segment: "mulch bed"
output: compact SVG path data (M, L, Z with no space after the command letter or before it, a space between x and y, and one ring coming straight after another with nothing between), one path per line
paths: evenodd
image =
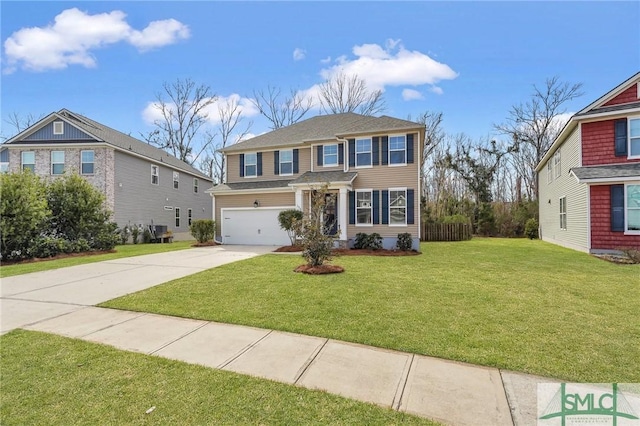
M344 268L340 266L328 264L324 264L319 266L301 265L294 269L294 272L299 272L314 275L328 274L335 273L339 273L344 272Z
M392 250L382 249L378 250L360 249L332 249L332 255L337 256L359 255L378 256L412 256L421 254L421 252L413 250L409 251ZM303 248L300 246L282 246L273 251L276 252L302 252Z
M33 258L20 260L2 261L2 265L10 265L21 264L34 263L38 262L69 258L74 257L81 257L88 256L105 254L110 253L116 253L116 250L107 250L103 251L92 251L76 253L61 253L51 257L43 258Z
M293 246L289 245L290 246L283 246L278 248L273 251L276 252L280 252L285 253L290 252L288 253L295 252L300 252L304 251L302 246L294 245Z
M600 255L593 255L593 256L603 260L618 264L635 264L638 263L631 259L627 256L621 255L611 255L604 254Z
M197 242L191 245L191 247L202 247L215 246L220 245L214 241L209 241L207 242L201 243Z

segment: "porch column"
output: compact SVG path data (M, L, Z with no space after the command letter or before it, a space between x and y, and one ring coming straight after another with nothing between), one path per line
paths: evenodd
M303 207L303 194L301 189L300 188L296 188L295 193L295 206L300 210L304 210Z
M338 222L340 230L339 239L347 242L347 232L348 218L347 220L348 205L347 188L343 187L339 187L339 200L338 205L339 209L338 216Z

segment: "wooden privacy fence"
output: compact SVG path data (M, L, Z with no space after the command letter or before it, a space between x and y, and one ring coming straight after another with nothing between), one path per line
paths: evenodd
M454 223L423 223L421 235L422 237L422 241L462 241L471 239L472 235L472 229L470 224Z

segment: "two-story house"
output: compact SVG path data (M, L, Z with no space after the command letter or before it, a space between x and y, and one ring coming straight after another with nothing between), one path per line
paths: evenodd
M419 249L420 227L419 196L420 192L420 168L425 129L421 124L386 116L378 117L365 116L353 113L317 116L267 133L225 148L222 152L226 158L226 183L208 189L213 199L217 240L225 244L280 245L290 244L286 232L281 229L277 218L280 211L293 208L308 211L311 201L311 192L327 184L329 192L324 213L327 221L335 226L328 232L334 234L339 245L352 246L356 233L380 233L385 248L394 248L399 233L410 233L413 239L413 249Z
M113 214L113 219L121 228L126 225L165 226L173 232L175 239L191 239L189 228L191 221L197 219L211 219L212 215L210 198L204 191L212 185L211 179L193 167L162 150L76 113L63 109L52 113L5 142L0 148L0 168L4 171L16 172L27 169L47 179L54 179L66 172L77 172L105 195L106 206Z
M615 251L625 248L640 248L640 72L575 114L566 125L538 165L540 233L543 240L579 250L593 253Z

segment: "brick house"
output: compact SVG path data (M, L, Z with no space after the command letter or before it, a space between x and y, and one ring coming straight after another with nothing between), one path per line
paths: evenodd
M540 233L543 240L587 252L608 252L630 247L640 249L640 72L625 81L577 113L571 118L538 165Z

